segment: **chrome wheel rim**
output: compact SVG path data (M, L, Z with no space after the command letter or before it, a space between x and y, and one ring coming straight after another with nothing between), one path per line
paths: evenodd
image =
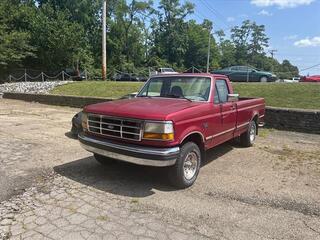
M185 179L190 180L195 176L197 170L198 164L198 156L195 151L194 153L193 151L189 153L188 153L186 157L185 158L183 166L184 175Z
M256 135L256 124L254 123L251 124L250 133L250 140L251 144L255 139Z

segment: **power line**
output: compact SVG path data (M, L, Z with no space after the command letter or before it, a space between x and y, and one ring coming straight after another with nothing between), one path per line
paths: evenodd
M310 69L315 68L319 66L320 66L320 62L319 64L314 65L310 67L300 70L301 71L305 71Z
M226 22L227 17L222 14L219 10L214 8L213 6L212 8L212 6L209 2L207 3L212 9L212 10L216 12L217 14L221 16L221 20L226 23L227 26L230 26L228 22L227 20Z
M225 32L232 29L233 27L227 24L225 24L225 22L223 18L222 21L221 20L221 18L219 19L220 21L218 22L222 22L223 20L224 22L223 22L226 27L223 27L219 24L218 25L214 19L214 22L213 22L216 28ZM202 20L206 19L211 20L213 19L210 17L205 16L202 12L198 11L198 13L195 9L194 13L197 17L201 19L201 17L198 15L202 15L203 18L202 19ZM202 0L200 0L204 7L208 9L216 16L218 15L214 12L213 11L212 7L210 7L207 3Z
M226 22L225 17L221 14L208 3L206 1L202 0L200 0L201 3L220 20L220 22L224 24L227 28L230 28L229 24Z
M207 19L209 19L201 13L200 12L198 13L195 11L192 13L198 17L198 18L202 20ZM201 15L201 16L200 17L200 15Z
M278 55L295 56L300 56L315 57L319 57L319 54L307 53L298 53L294 54L296 53L286 52L282 52L282 51L278 53Z
M210 18L209 18L200 12L194 11L193 14L203 21L203 20L207 19L210 20ZM215 21L214 23L215 27L216 27L221 30L226 31L232 29L232 27L224 28L220 25L218 23L217 25Z

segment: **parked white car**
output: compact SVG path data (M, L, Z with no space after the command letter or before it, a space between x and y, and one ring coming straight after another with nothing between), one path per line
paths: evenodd
M177 72L172 68L160 68L158 69L157 70L157 71L150 72L150 76L152 76L162 74L178 74L178 72Z
M280 79L277 81L276 82L291 83L296 83L300 82L300 77L294 77L291 79Z
M300 77L294 77L291 79L284 79L283 83L284 82L287 83L298 83L300 81Z

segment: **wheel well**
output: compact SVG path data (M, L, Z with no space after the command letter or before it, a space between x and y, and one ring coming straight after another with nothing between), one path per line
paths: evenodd
M252 122L253 120L256 124L257 130L256 134L257 133L258 136L258 120L259 118L257 114L253 117Z
M205 156L205 148L202 135L199 133L195 133L191 134L184 139L181 144L182 145L188 142L193 142L197 144L201 152L202 158Z

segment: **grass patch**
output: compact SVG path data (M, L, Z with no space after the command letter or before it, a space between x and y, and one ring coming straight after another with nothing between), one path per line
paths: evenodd
M316 83L297 83L295 84L289 83L233 83L234 89L235 92L240 94L240 96L253 97L261 97L265 98L266 104L268 106L280 107L289 108L314 109L320 109L320 84Z
M131 202L133 204L138 204L139 203L139 199L132 199Z
M108 221L109 218L106 216L99 216L98 215L97 220L102 221Z
M271 128L260 128L259 131L259 137L265 138L269 136L269 134L273 132L275 130Z
M112 98L118 98L123 96L129 93L137 92L141 87L144 84L140 82L119 82L89 81L84 81L80 82L69 83L61 86L58 86L51 91L52 94L62 95L85 96L97 97Z
M261 97L265 98L267 106L291 108L314 109L320 109L320 84L316 83L298 83L294 84L290 83L233 83L233 85L235 92L240 94L240 96L247 97ZM139 82L114 82L92 81L79 82L71 83L57 87L50 92L53 94L63 95L86 96L112 98L119 98L129 93L136 92L140 89L143 83Z

